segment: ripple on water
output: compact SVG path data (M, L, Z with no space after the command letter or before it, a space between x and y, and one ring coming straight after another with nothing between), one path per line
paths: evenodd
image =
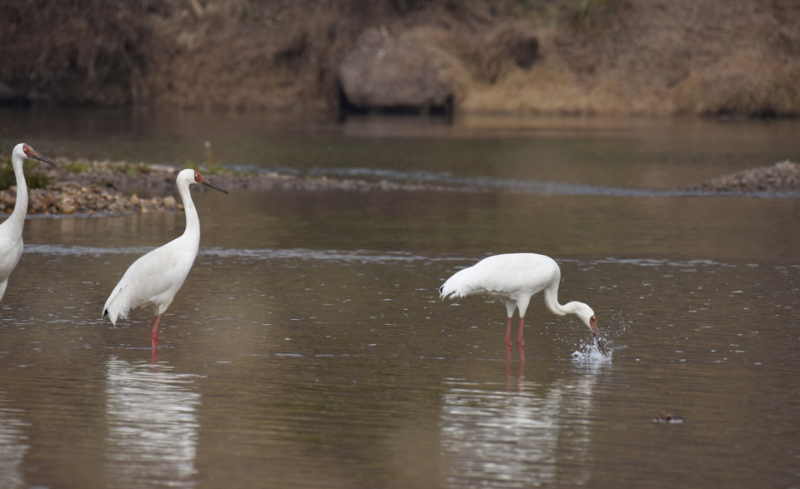
M626 197L683 197L718 196L725 193L707 191L679 189L661 190L638 188L612 187L597 185L576 184L553 182L543 182L532 180L506 179L485 176L463 177L455 177L449 172L405 171L366 168L311 168L307 173L317 176L331 176L368 179L378 179L395 182L409 182L422 184L451 186L457 188L468 188L484 190L502 190L521 193L555 195ZM784 191L763 191L745 194L733 192L731 194L764 198L783 198L796 199L800 198L800 192Z
M404 251L344 250L317 250L304 248L284 249L263 248L257 249L224 248L218 247L201 247L198 253L199 257L240 258L265 260L278 259L293 259L354 262L369 264L383 264L408 263L420 261L429 262L472 262L481 257L441 256L428 256ZM555 257L558 263L577 263L584 268L605 264L632 265L646 267L657 267L666 266L687 268L696 267L738 267L736 265L709 259L676 260L641 258L619 258L609 257L591 260L563 259ZM140 255L152 251L155 247L146 246L134 247L98 247L50 244L26 244L25 253L59 256L84 256L89 255L98 256L106 254L133 254ZM757 264L748 264L747 267L757 267Z
M466 261L472 259L461 257L443 257L433 258L407 252L381 252L366 250L343 251L337 250L317 250L301 248L293 249L273 249L269 248L255 249L221 248L217 247L200 247L198 257L240 258L266 260L277 259L293 259L354 262L374 264L423 261ZM31 244L26 246L24 252L47 255L64 256L84 256L88 255L97 256L107 254L135 254L140 255L152 251L155 247L124 247L120 248L61 245L49 245Z

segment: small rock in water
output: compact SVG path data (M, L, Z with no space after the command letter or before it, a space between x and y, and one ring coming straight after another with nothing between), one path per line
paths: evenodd
M660 423L679 424L689 422L686 418L670 413L662 412L660 415L654 418L654 422Z

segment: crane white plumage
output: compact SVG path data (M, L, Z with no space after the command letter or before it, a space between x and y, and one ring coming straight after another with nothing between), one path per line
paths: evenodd
M146 306L152 306L156 317L154 326L151 332L151 347L156 349L159 341L158 328L162 314L167 310L191 269L199 249L200 235L199 218L190 193L190 185L201 184L227 194L227 191L203 178L198 172L186 168L177 175L177 187L185 209L186 225L184 233L179 237L137 259L128 269L112 292L104 306L102 317L108 316L114 326L120 317L127 319L130 309Z
M24 248L22 234L28 206L28 194L27 185L24 175L24 159L32 159L50 164L54 166L59 166L54 161L40 154L27 144L21 143L14 147L11 155L12 165L17 185L17 191L15 207L10 217L0 224L0 300L6 291L9 276L18 263Z
M552 313L561 316L575 314L588 326L597 340L600 349L604 355L608 356L605 343L599 332L595 312L586 304L575 301L562 305L558 301L558 289L561 278L561 272L556 262L548 256L530 253L517 253L496 255L483 259L475 265L459 271L449 278L439 289L441 298L457 298L480 294L492 296L505 303L508 316L506 340L508 360L511 358L511 321L515 309L519 309L519 332L517 337L521 359L524 360L523 322L531 297L539 292L544 290L544 300L547 307Z

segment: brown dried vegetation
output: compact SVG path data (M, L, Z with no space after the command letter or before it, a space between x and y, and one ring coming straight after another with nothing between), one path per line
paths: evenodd
M800 4L794 0L636 0L135 0L127 3L96 0L49 2L42 0L7 0L0 4L0 16L5 24L0 34L0 99L12 104L49 100L66 104L151 105L200 109L337 109L340 104L337 69L364 31L377 28L396 40L409 34L449 57L456 110L515 112L777 115L800 115L797 75L800 69Z

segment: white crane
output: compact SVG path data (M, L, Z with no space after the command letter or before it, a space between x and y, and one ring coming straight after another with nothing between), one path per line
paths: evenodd
M505 303L508 316L508 324L506 337L507 355L511 360L511 321L515 308L519 309L520 320L517 340L519 347L521 360L524 360L523 322L527 307L532 296L543 290L545 303L548 309L554 314L561 316L574 313L588 326L597 340L600 350L608 357L605 343L598 330L595 313L588 305L576 301L561 305L558 301L558 289L561 277L560 269L554 260L547 256L529 253L495 255L484 259L475 265L461 270L449 278L439 289L441 299L452 297L458 298L478 294L484 294L498 298Z
M13 214L0 225L0 298L1 300L7 287L9 276L16 266L22 254L24 245L22 236L23 228L27 213L28 201L28 194L23 165L26 158L37 160L55 166L59 166L54 161L40 154L27 144L21 143L14 147L12 154L12 164L16 179L17 187L16 203Z
M104 306L102 317L108 316L113 325L121 317L127 319L130 309L145 306L152 306L155 317L155 323L151 332L151 345L153 349L157 348L159 341L158 328L162 314L167 310L177 292L183 284L194 262L199 248L200 234L199 218L190 193L190 185L201 184L227 194L227 191L203 178L198 172L186 168L177 175L177 187L185 209L186 225L184 233L179 237L137 259L128 269L112 292Z

